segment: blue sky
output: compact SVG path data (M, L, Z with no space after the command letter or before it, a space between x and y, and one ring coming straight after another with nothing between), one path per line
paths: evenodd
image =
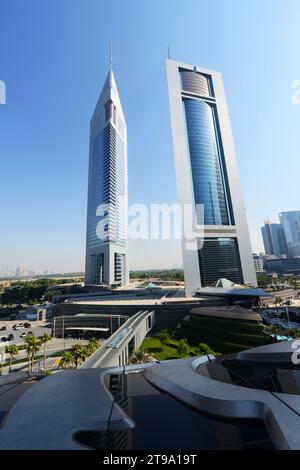
M299 192L299 138L300 106L291 103L292 82L300 78L299 47L299 24L300 4L298 0L212 0L71 0L0 0L0 79L7 83L7 105L0 105L1 208L0 255L0 273L9 267L26 266L36 270L75 271L84 269L89 121L107 73L109 42L113 44L114 71L128 126L129 203L176 202L176 195L165 66L166 46L170 46L172 58L222 72L229 107L253 248L254 252L263 248L259 229L265 218L277 219L278 211L300 209ZM155 241L130 243L130 268L169 267L181 263L180 242Z

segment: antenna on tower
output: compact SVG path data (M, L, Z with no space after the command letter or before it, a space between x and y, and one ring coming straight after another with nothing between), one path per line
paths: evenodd
M169 59L171 59L170 52L170 48L171 47L167 46L168 58Z
M109 66L111 70L112 67L112 43L110 43L109 48Z

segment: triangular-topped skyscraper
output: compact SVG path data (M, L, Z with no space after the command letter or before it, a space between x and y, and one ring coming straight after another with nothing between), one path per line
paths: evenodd
M86 284L99 285L123 285L128 283L127 240L128 185L127 166L127 128L112 68L110 68L90 123L89 179L88 184L87 231L86 246L86 267L85 276Z

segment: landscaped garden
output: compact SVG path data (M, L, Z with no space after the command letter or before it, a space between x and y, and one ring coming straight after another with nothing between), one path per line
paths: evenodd
M205 354L216 354L206 343L193 344L192 346L186 338L178 339L172 338L169 333L165 330L163 330L158 337L151 337L144 339L144 340L141 346L141 349L146 352L154 358L160 361L165 360L171 359L188 358Z

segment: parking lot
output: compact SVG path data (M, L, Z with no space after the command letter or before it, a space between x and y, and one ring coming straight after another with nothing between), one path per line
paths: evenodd
M31 333L37 337L41 336L45 333L51 335L51 324L47 321L26 321L26 320L22 322L18 321L0 321L0 328L5 327L7 330L0 330L0 344L8 345L13 343L17 345L24 343L24 333L33 332ZM17 330L13 329L14 325L20 324L21 323L29 323L31 327L27 328L22 327ZM5 337L7 338L11 334L13 335L13 339L10 341L2 341L1 338Z

